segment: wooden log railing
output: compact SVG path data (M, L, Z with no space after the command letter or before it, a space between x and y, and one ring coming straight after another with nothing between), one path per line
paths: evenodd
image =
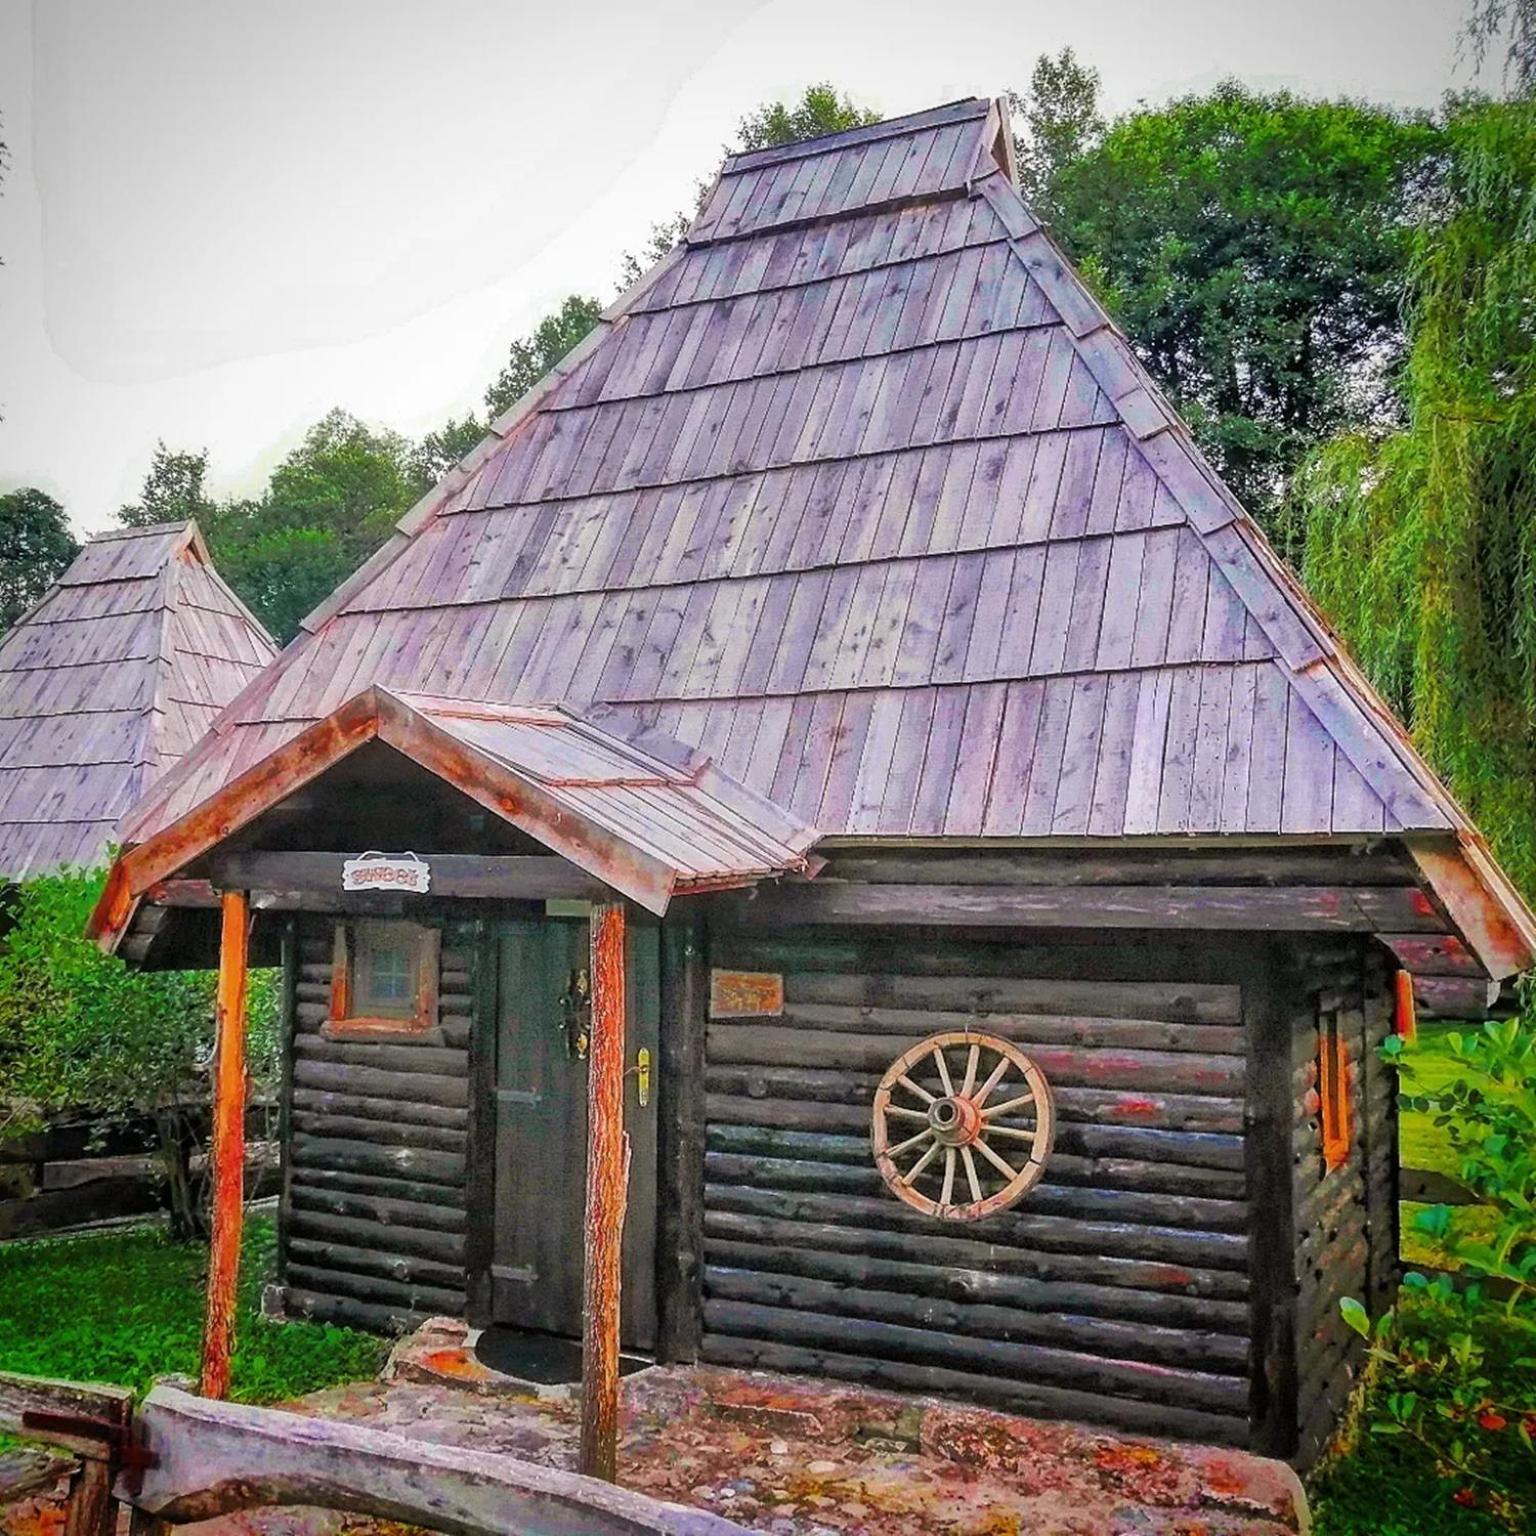
M67 1450L79 1460L63 1536L113 1536L121 1503L132 1510L134 1531L150 1530L268 1506L303 1505L337 1510L463 1536L749 1536L744 1527L708 1512L672 1505L595 1478L525 1462L509 1456L436 1445L368 1427L198 1397L176 1387L157 1385L135 1411L131 1392L0 1373L0 1429Z

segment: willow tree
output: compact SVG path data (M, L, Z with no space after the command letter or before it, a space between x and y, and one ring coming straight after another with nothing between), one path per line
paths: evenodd
M1304 578L1378 686L1411 724L1417 742L1457 791L1527 894L1536 893L1536 102L1462 104L1448 123L1445 191L1437 212L1418 232L1410 263L1409 351L1402 379L1406 425L1386 435L1343 434L1314 455L1295 484L1293 508L1305 538Z

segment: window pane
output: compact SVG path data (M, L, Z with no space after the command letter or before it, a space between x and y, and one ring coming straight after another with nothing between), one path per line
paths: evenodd
M420 932L411 924L363 923L358 926L357 952L354 967L354 1014L365 1017L410 1018L415 1012L421 951Z

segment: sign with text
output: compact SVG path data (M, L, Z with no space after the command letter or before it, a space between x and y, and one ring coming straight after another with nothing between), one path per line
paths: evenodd
M714 969L710 975L710 1017L718 1019L782 1016L784 1007L784 987L782 974Z
M430 865L412 853L392 855L371 851L343 862L342 889L348 892L383 890L426 894L430 886Z

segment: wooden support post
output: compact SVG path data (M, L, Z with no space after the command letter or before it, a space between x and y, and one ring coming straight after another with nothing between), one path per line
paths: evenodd
M611 1482L615 1479L618 1411L621 1261L628 1169L627 1141L623 1126L626 1004L625 987L626 952L625 913L621 903L594 904L590 917L591 1037L588 1071L588 1135L585 1221L582 1396L580 1471Z
M216 1044L211 1147L213 1182L212 1225L202 1359L201 1392L206 1397L225 1398L229 1387L244 1199L244 1118L246 1103L245 1036L249 923L247 894L230 890L221 895L222 930L216 1000Z

